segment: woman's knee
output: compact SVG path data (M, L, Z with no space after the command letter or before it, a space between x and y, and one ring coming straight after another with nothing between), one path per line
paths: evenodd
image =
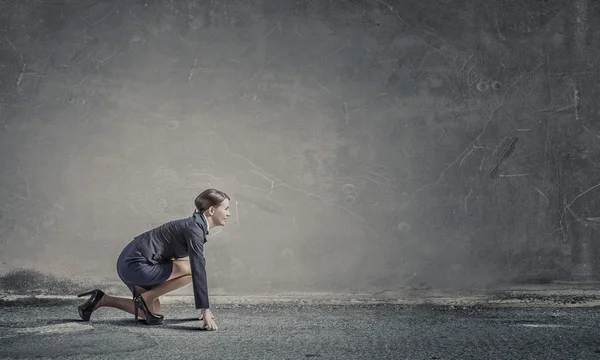
M134 290L133 294L134 296L142 294L148 291L148 290L140 286L136 285L133 286Z
M191 275L191 266L188 258L185 260L177 260L173 261L173 272L177 278L178 277L187 275Z

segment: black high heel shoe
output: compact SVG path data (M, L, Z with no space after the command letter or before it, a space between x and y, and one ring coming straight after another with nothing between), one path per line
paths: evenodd
M95 289L78 295L78 297L82 297L87 295L91 295L89 299L83 304L78 307L78 311L80 316L83 321L89 321L90 317L96 306L101 299L105 295L104 292L98 289Z
M150 312L144 300L140 294L135 297L133 301L135 310L135 320L138 321L138 310L141 309L144 313L145 320L148 325L155 325L162 324L164 317L161 315L154 314Z
M139 318L138 319L136 315L136 321L139 322L145 322L145 319ZM134 307L135 305L135 300L136 296L137 296L135 292L134 291L132 298L132 299L134 302Z

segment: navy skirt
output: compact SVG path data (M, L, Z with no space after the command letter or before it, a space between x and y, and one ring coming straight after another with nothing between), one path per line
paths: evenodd
M117 272L119 277L128 287L133 295L135 285L148 290L167 281L172 271L173 265L172 261L167 261L162 263L154 264L148 261L138 250L134 241L131 241L123 250L117 260Z

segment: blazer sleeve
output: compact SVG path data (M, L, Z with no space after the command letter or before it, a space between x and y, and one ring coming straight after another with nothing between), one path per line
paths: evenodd
M209 308L208 288L206 270L206 263L204 255L204 248L205 236L204 229L198 226L193 226L189 228L187 239L188 251L192 275L193 290L196 309L202 309Z

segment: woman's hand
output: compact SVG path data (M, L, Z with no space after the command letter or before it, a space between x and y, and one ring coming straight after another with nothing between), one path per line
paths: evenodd
M202 320L202 324L201 328L204 329L211 331L213 330L217 330L218 328L214 320L212 313L209 309L203 309L202 311L201 309L201 314L200 319Z

